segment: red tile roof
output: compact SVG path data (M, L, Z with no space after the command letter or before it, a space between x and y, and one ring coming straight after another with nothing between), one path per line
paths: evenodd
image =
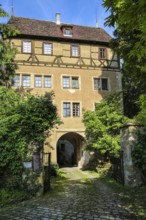
M63 24L58 25L54 22L38 20L34 19L19 17L11 17L8 23L11 25L12 25L17 28L20 32L21 35L30 36L45 37L65 39L69 39L76 40L100 42L104 43L108 43L111 39L111 37L104 29L100 28L84 26ZM62 27L63 26L68 26L72 27L73 34L72 37L63 36Z

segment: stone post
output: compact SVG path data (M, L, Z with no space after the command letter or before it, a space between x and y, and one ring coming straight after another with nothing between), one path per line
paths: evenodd
M121 150L123 151L123 155L124 173L124 181L125 185L133 186L138 186L142 184L142 182L141 173L139 169L135 167L132 158L132 149L134 146L134 141L135 143L137 139L136 134L137 129L141 129L142 127L142 126L130 123L126 125L121 128Z

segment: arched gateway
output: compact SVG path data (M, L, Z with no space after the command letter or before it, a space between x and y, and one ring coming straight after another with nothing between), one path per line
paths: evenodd
M83 144L85 139L80 135L78 133L72 132L68 132L60 137L57 143L57 164L58 162L59 166L63 166L67 167L76 165L77 167L80 160L82 155L82 150Z

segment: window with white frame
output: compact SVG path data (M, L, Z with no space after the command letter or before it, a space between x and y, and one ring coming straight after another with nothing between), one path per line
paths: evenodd
M32 49L32 42L30 41L23 41L23 50L22 48L23 53L31 53Z
M64 102L63 105L63 115L64 117L68 117L72 116L75 117L79 117L80 115L80 103L76 102L71 102L73 103L69 102Z
M99 90L100 88L100 79L98 78L94 78L94 90Z
M51 88L51 76L44 76L44 87L47 88Z
M106 59L107 57L107 52L106 48L99 48L99 59Z
M71 56L74 57L79 57L80 53L80 51L79 46L75 45L72 45L71 48Z
M109 90L108 85L108 78L101 78L101 84L102 90L106 91Z
M71 115L71 106L70 102L64 102L63 105L63 116L66 117L70 117Z
M70 28L64 28L63 31L63 35L66 36L70 36L71 38L72 34L72 29Z
M108 78L96 78L92 79L94 80L94 90L98 90L107 91L109 90L109 82Z
M53 50L53 48L52 43L43 43L43 54L50 55L52 54Z
M80 103L72 103L72 112L73 116L77 116L76 117L78 116L79 118L80 114Z
M79 87L79 78L77 77L71 77L72 85L73 90L74 89L78 89Z
M70 77L64 76L63 77L63 88L70 88Z
M63 76L63 88L65 88L78 89L79 87L79 77L69 76Z
M17 86L16 87L20 86L20 74L19 76L18 74L14 76L13 82L13 86Z
M30 75L22 75L22 86L26 87L30 87Z
M42 86L42 76L35 76L35 87L37 88L41 88Z

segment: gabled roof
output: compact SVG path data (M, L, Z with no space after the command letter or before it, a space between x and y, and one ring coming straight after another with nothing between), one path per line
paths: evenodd
M24 36L29 36L27 35L34 37L34 36L41 37L56 38L65 39L69 39L83 41L90 41L104 43L108 43L111 39L111 37L104 29L100 28L84 26L74 25L70 24L72 25L62 23L58 25L54 22L38 20L34 19L19 17L11 17L8 23L9 24L13 26L17 29L19 30L20 34ZM68 26L72 27L72 33L73 33L72 37L63 36L62 27Z

